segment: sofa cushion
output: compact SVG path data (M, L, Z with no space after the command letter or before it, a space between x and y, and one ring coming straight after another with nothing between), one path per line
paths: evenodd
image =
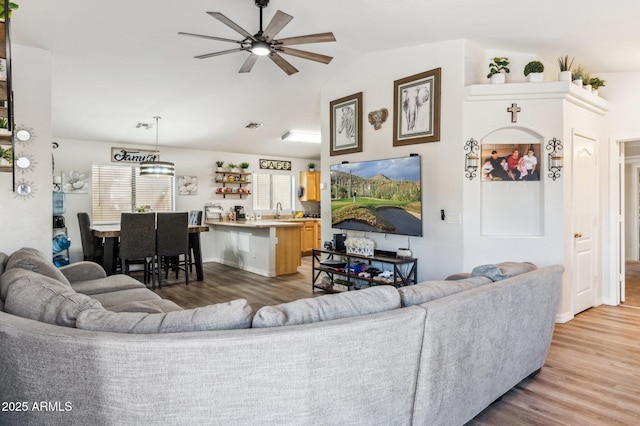
M71 283L71 286L76 292L90 295L137 288L147 288L144 284L134 278L124 274L116 274L102 278L83 281L76 281Z
M138 334L170 333L198 331L249 328L251 324L251 308L245 299L238 299L229 302L221 303L193 309L176 311L165 313L119 312L114 312L104 309L97 309L87 310L80 313L77 320L77 328L95 331Z
M46 258L40 251L32 248L22 248L11 255L8 260L6 266L6 270L9 270L13 268L20 268L32 271L54 279L70 287L70 283L66 277L55 266L50 259Z
M5 303L6 312L26 318L57 325L75 327L77 315L83 310L101 308L100 303L85 295L79 294L74 291L68 286L46 276L41 275L32 271L14 269L6 271L3 276L9 283Z
M123 303L150 300L158 300L161 298L156 293L146 288L135 288L131 289L128 289L104 293L92 294L91 297L99 301L104 308L108 309L111 307L123 304Z
M4 271L9 257L6 253L3 252L0 252L0 275L5 272Z
M117 305L108 307L107 309L113 312L135 312L158 313L177 311L182 310L180 306L169 300L163 299L151 299L153 300L135 301L127 302Z
M361 290L325 295L314 298L301 299L279 305L262 307L255 315L252 326L258 328L304 324L376 313L398 308L400 307L400 299L397 291L394 287L383 285L368 288Z
M459 280L427 281L411 286L402 287L398 289L403 307L420 304L454 294L475 287L492 282L492 280L483 276L478 276Z
M469 273L456 273L458 274L453 274L446 277L445 280L459 280L468 278L472 275Z

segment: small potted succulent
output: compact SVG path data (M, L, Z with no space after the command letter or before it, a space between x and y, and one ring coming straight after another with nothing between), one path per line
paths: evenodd
M240 168L241 168L243 172L247 172L245 171L249 168L250 164L247 162L244 162L240 163Z
M527 76L527 81L532 82L542 82L544 78L544 65L539 61L530 61L524 68L524 74L526 78Z
M592 92L597 95L599 87L601 87L605 86L605 80L603 80L597 77L594 77L590 79L590 83L592 87Z
M217 171L220 172L224 171L223 165L224 167L224 161L216 161L215 164L216 162Z
M311 171L315 171L315 163L311 162L312 163L308 163L308 170Z
M233 163L230 163L229 162L228 167L231 172L239 172L239 170L237 164Z
M0 117L0 135L10 135L11 133L8 129L9 124L7 119L4 117Z
M487 76L490 80L492 84L497 84L504 83L506 78L506 74L511 72L508 67L509 63L509 59L506 57L495 57L489 65L489 72Z
M585 71L580 64L577 69L573 71L572 72L572 82L580 87L584 86L583 85L583 78Z
M574 58L569 59L568 55L563 56L565 57L560 57L557 59L560 71L558 78L559 81L572 81L572 75L571 66L572 68Z

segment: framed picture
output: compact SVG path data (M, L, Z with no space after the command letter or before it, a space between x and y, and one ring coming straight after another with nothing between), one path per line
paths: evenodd
M522 144L514 143L512 144L506 143L500 144L483 144L481 150L481 181L492 182L498 181L516 182L539 181L541 165L540 158L540 144L535 144L526 143Z
M70 194L89 194L90 181L89 176L87 173L76 171L62 171L62 188L63 192Z
M330 102L330 156L359 152L362 152L362 102L363 94L361 92Z
M441 67L433 70L428 71L401 79L394 82L394 126L393 146L401 146L420 143L440 141L440 115Z
M178 176L178 195L197 195L198 185L198 176L192 176L184 175L182 176Z

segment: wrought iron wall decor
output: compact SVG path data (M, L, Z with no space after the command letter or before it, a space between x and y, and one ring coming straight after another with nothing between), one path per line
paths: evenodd
M548 141L546 148L549 151L548 156L548 168L549 172L548 176L555 181L557 178L561 177L561 172L563 165L563 156L562 152L563 148L561 141L554 137L554 138Z
M465 158L465 175L469 180L473 180L477 175L477 170L479 166L479 157L478 153L479 149L479 142L472 138L465 142L464 150L466 151Z

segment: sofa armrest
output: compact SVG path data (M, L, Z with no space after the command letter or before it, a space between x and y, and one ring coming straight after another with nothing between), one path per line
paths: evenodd
M59 269L71 283L79 281L83 281L104 278L106 277L106 272L99 264L88 261L79 262L64 266Z

